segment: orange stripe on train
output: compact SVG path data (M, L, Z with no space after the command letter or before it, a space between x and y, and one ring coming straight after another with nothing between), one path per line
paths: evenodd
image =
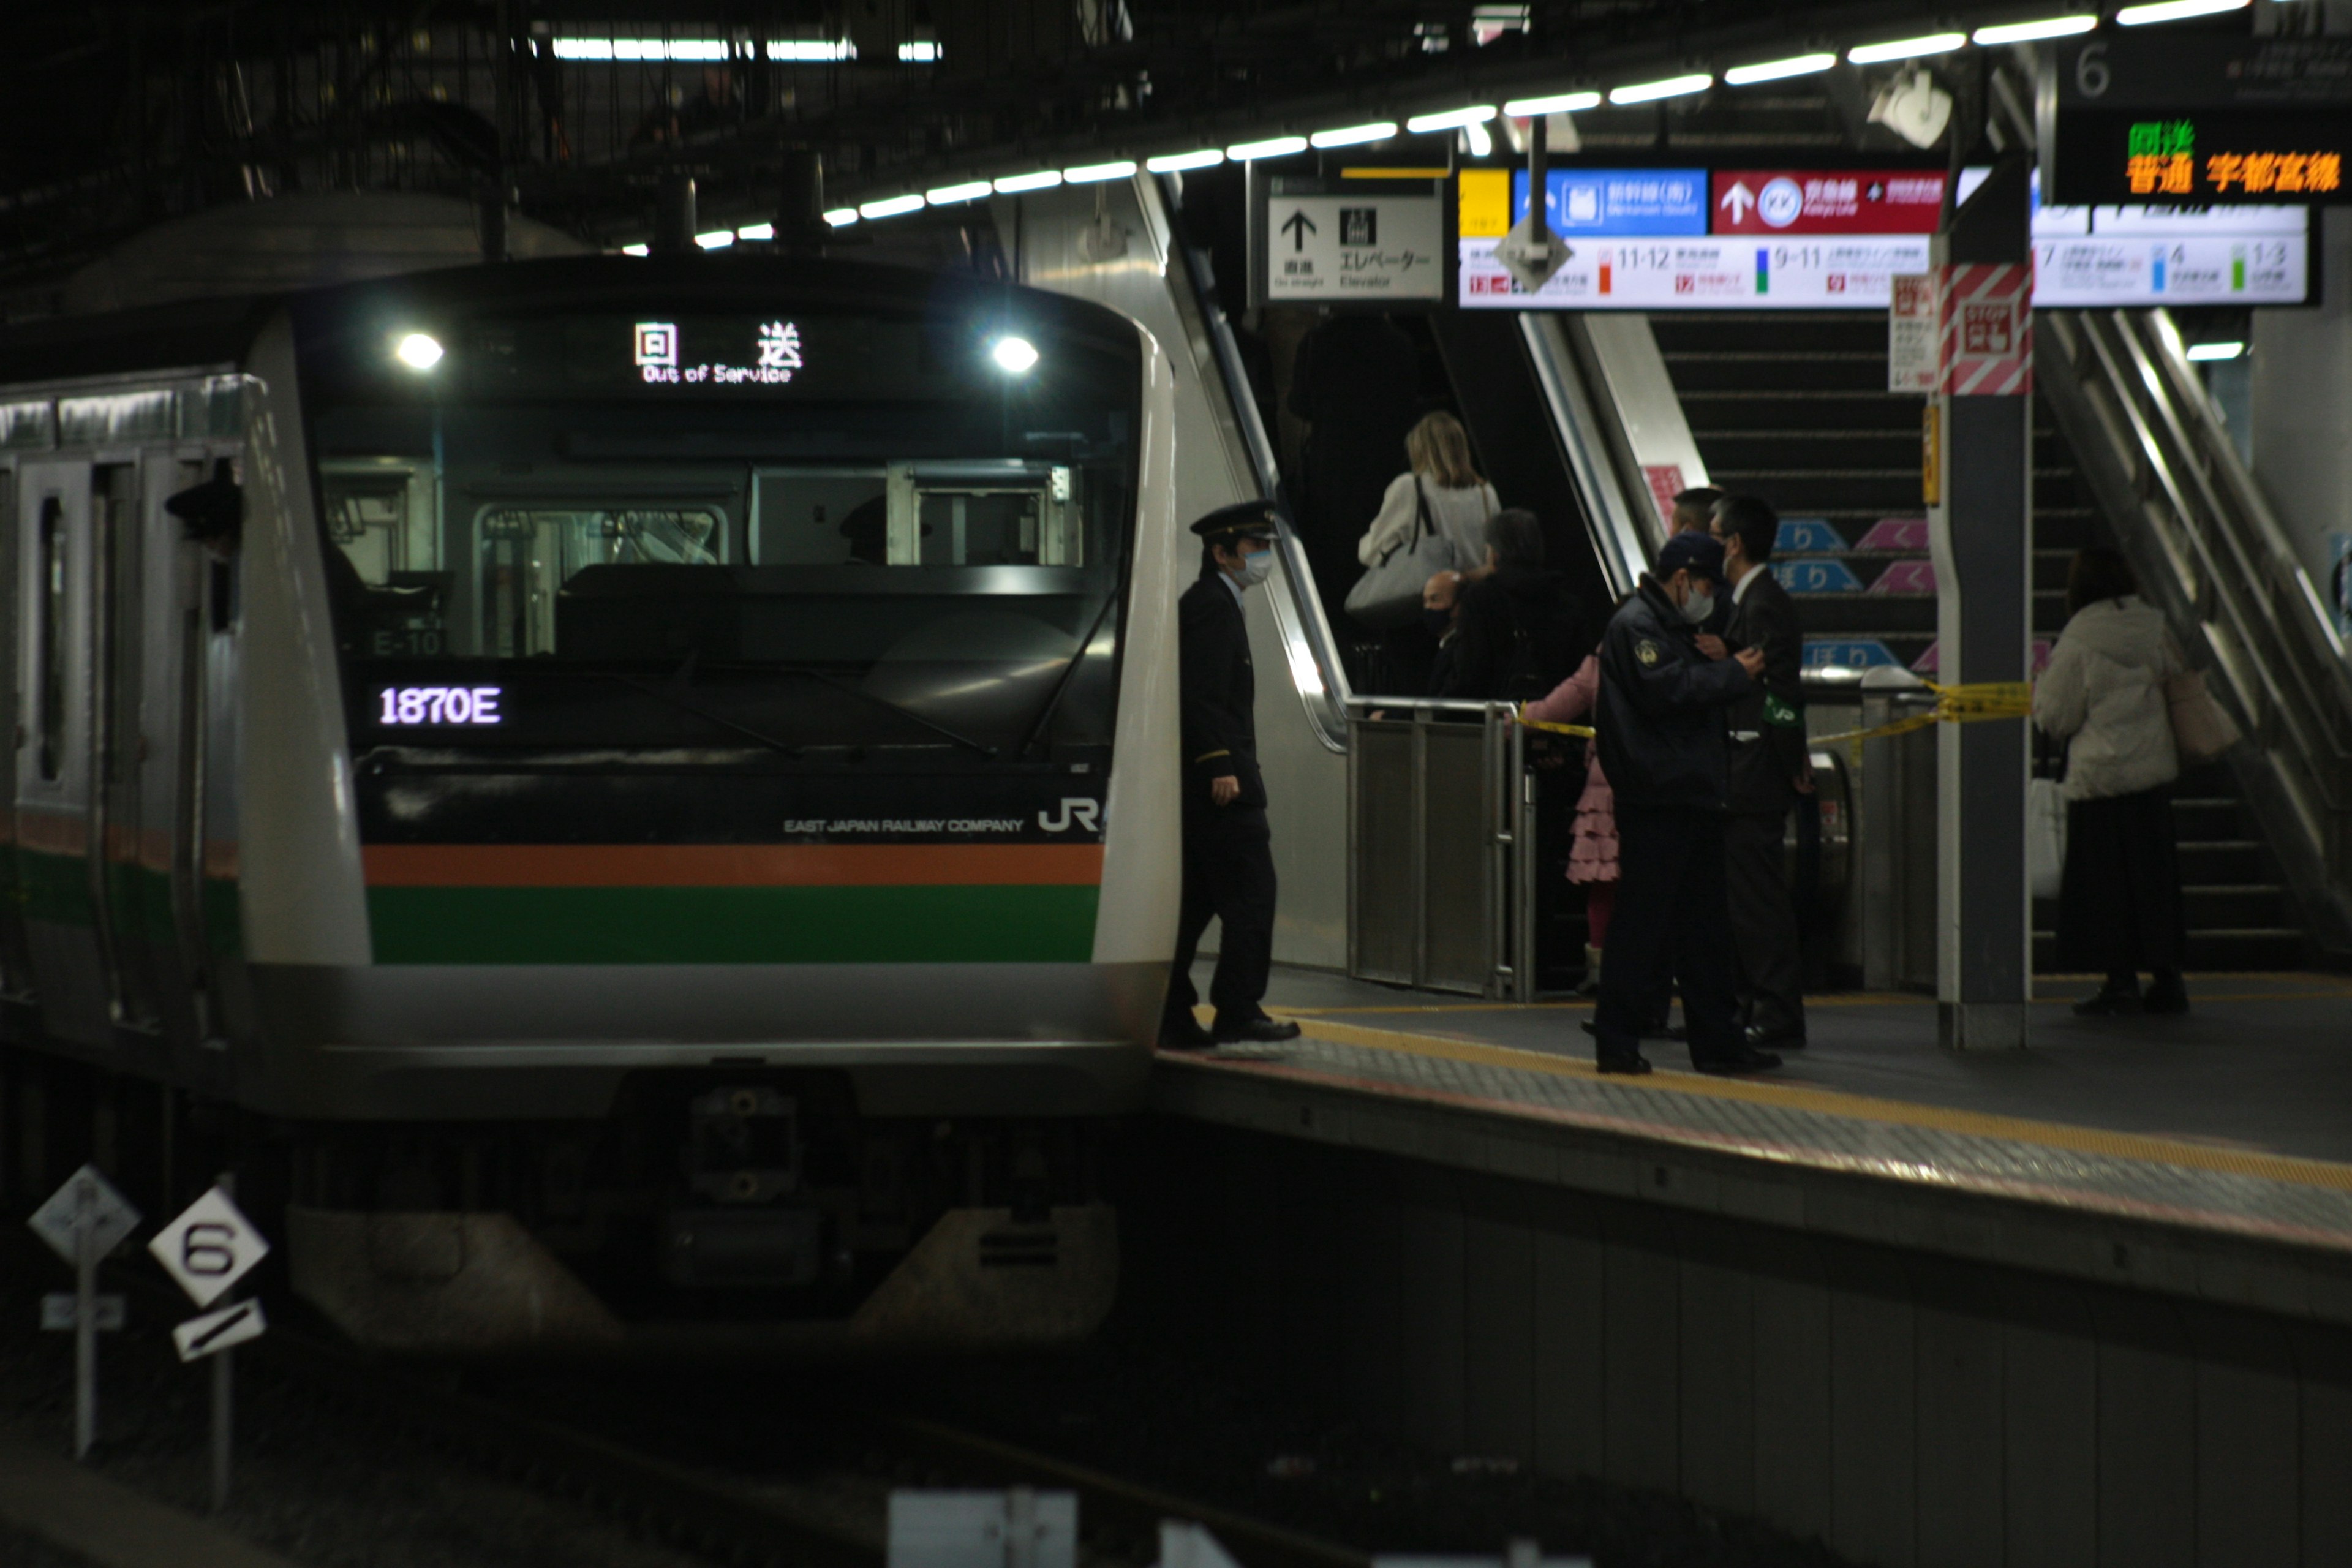
M1102 878L1103 850L1100 845L371 845L363 850L367 883L376 887L634 887L1098 885Z

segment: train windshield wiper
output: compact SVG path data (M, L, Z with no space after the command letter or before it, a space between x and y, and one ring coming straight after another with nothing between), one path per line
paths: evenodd
M974 751L992 760L999 755L1000 749L937 722L903 705L859 688L819 668L798 665L776 665L756 667L772 673L795 675L817 681L832 689L897 715L947 740Z
M593 676L632 688L705 721L741 736L796 761L801 754L801 748L764 731L709 711L684 694L690 689L688 680L694 661L691 656L665 683L657 683L613 671L588 671Z

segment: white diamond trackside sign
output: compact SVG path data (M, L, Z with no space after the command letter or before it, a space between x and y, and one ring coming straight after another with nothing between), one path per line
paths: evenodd
M199 1308L209 1306L268 1255L270 1247L226 1194L216 1187L207 1192L153 1238L148 1248Z
M92 1259L102 1258L131 1234L142 1215L93 1165L85 1164L29 1217L28 1226L69 1265L79 1262L79 1245L85 1236L90 1243Z

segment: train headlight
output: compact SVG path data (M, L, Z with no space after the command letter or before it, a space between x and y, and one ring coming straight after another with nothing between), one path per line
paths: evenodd
M394 356L404 365L415 372L430 371L443 358L445 351L437 340L425 332L411 332L401 337L394 348Z
M1024 374L1034 366L1040 357L1038 352L1031 342L1022 337L1007 335L996 341L991 351L992 358L1001 370L1013 374Z

